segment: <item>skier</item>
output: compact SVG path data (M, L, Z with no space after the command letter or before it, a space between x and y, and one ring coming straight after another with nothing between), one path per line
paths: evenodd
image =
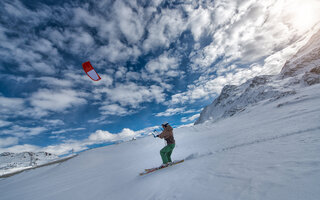
M171 156L172 152L175 147L175 140L173 134L173 128L168 124L170 123L166 122L162 124L163 130L157 137L161 138L166 140L167 144L164 148L161 149L160 153L163 163L161 166L162 167L166 167L172 163Z

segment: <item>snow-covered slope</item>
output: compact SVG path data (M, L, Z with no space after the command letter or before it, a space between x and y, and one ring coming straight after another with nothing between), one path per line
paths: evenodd
M249 106L262 101L273 101L288 95L296 94L297 89L320 83L320 31L309 40L307 44L300 49L293 58L286 62L280 74L275 76L258 76L249 80L240 86L228 85L224 87L219 97L214 100L213 103L204 108L195 124L199 124L209 120L213 121L232 116L237 113L244 111Z
M259 199L318 200L320 196L320 123L320 83L306 88L296 89L296 93L271 102L261 102L232 117L221 120L214 123L204 123L196 126L174 129L177 144L172 156L176 160L186 158L184 163L143 176L138 175L143 169L160 165L161 161L159 151L164 145L162 140L156 139L151 136L128 142L87 151L72 159L62 163L24 172L8 178L0 180L0 188L1 200L68 200L72 199L81 200L93 199L98 200L130 199L134 200L149 199L181 199L185 200L198 199L232 200L236 199L255 200Z
M14 153L5 152L0 154L0 176L6 174L11 173L25 169L33 167L47 163L58 159L59 157L56 155L50 153L44 152L38 152L36 153L32 152Z

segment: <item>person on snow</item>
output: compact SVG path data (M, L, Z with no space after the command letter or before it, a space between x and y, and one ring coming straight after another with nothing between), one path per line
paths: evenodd
M175 147L175 140L173 134L173 128L167 122L162 124L163 130L157 137L161 138L166 140L167 144L165 147L160 150L160 154L163 162L162 167L165 167L172 163L171 156L172 152Z

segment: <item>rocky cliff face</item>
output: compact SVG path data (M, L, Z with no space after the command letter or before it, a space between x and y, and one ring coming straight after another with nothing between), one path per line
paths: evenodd
M213 101L213 103L205 107L202 111L199 118L194 124L199 124L209 120L213 121L232 116L240 112L244 111L247 107L263 101L274 101L285 96L295 94L297 89L298 88L305 87L320 83L320 31L310 39L308 43L299 50L293 58L286 62L279 75L271 76L258 76L249 80L243 84L238 86L232 85L226 85L222 90L220 96Z

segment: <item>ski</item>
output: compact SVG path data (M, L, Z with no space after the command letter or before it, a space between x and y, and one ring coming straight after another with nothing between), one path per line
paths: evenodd
M155 171L169 167L180 163L184 162L184 158L183 160L175 161L171 164L165 167L158 167L147 169L145 169L145 171L139 174L140 176L148 174Z

